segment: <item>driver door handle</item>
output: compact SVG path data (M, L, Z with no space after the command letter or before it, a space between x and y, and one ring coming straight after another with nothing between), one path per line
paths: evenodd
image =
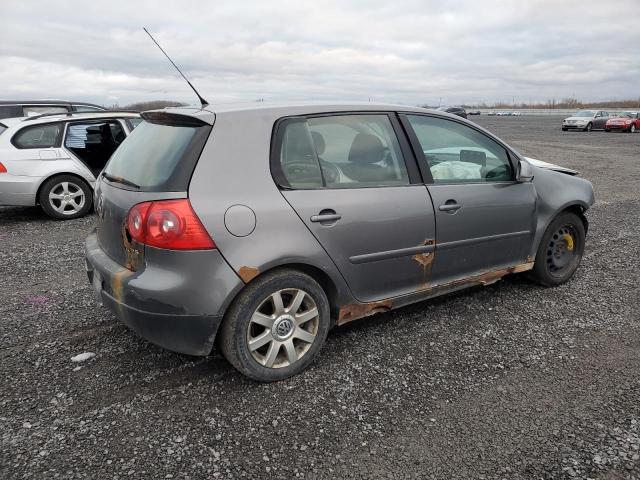
M341 219L341 215L336 213L333 209L324 209L316 215L310 217L311 222L317 223L326 224L334 223Z
M448 201L448 202L438 207L439 210L445 212L455 212L461 208L461 207L462 206L457 203L449 203L452 201Z

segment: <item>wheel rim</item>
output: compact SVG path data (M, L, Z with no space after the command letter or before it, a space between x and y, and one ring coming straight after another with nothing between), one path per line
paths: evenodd
M633 133L637 130L636 129L635 125L632 125L630 129L631 133Z
M592 127L591 123L590 125L589 123L587 126L587 131L591 131Z
M247 344L252 357L261 365L268 368L280 368L289 366L297 362L306 355L315 341L319 325L319 311L313 298L306 291L299 289L283 289L274 293L262 301L251 317L247 332Z
M83 207L86 201L84 192L80 186L72 182L65 181L57 184L49 191L49 202L52 208L57 212L64 215L72 215L78 213Z
M566 272L572 266L577 254L577 237L575 231L572 226L567 225L560 228L552 235L547 248L546 257L547 267L549 272L552 276L559 277L563 276Z

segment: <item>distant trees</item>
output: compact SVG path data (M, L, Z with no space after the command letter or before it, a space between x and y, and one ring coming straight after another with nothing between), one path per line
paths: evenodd
M184 103L175 101L159 100L153 100L151 101L146 101L133 103L122 107L118 105L114 105L109 109L114 110L122 109L126 110L141 111L159 109L167 107L183 106L187 105Z
M490 106L484 103L477 105L471 106L471 108L484 108L507 109L571 109L594 108L640 108L640 99L634 100L613 100L597 102L582 102L574 98L565 98L558 101L554 98L548 100L544 103L540 102L534 103L520 103L514 104L506 102L497 102Z

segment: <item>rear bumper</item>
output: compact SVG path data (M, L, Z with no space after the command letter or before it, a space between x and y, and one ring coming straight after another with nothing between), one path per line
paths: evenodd
M89 281L93 286L96 297L124 323L142 337L157 345L172 351L193 355L203 356L210 353L227 305L244 284L217 251L183 252L150 252L144 268L136 272L127 269L107 256L98 243L96 235L92 233L86 240L86 265ZM164 260L159 267L149 264L149 257L157 264L158 256L173 256L173 261Z
M25 206L34 206L36 203L36 194L42 177L20 176L7 173L0 173L0 205Z

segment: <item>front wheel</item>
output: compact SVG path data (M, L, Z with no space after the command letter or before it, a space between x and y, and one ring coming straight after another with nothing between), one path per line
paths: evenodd
M306 274L292 270L279 270L251 282L234 302L224 319L220 332L219 345L224 356L235 368L248 377L261 382L269 382L281 380L301 372L306 369L318 354L326 338L330 324L330 309L326 294L318 283Z
M566 282L573 276L579 265L584 251L585 241L585 228L581 219L574 213L566 212L561 214L552 221L542 238L536 256L534 267L530 273L531 279L545 286L556 286Z
M92 192L87 183L79 178L72 175L59 175L47 180L42 187L38 199L41 207L46 214L55 219L64 220L74 219L84 216L90 211L92 204Z
M630 128L629 129L629 133L634 133L636 132L636 128L635 124L632 124Z
M592 122L588 123L584 130L584 131L591 132L593 127L592 123L590 123Z

